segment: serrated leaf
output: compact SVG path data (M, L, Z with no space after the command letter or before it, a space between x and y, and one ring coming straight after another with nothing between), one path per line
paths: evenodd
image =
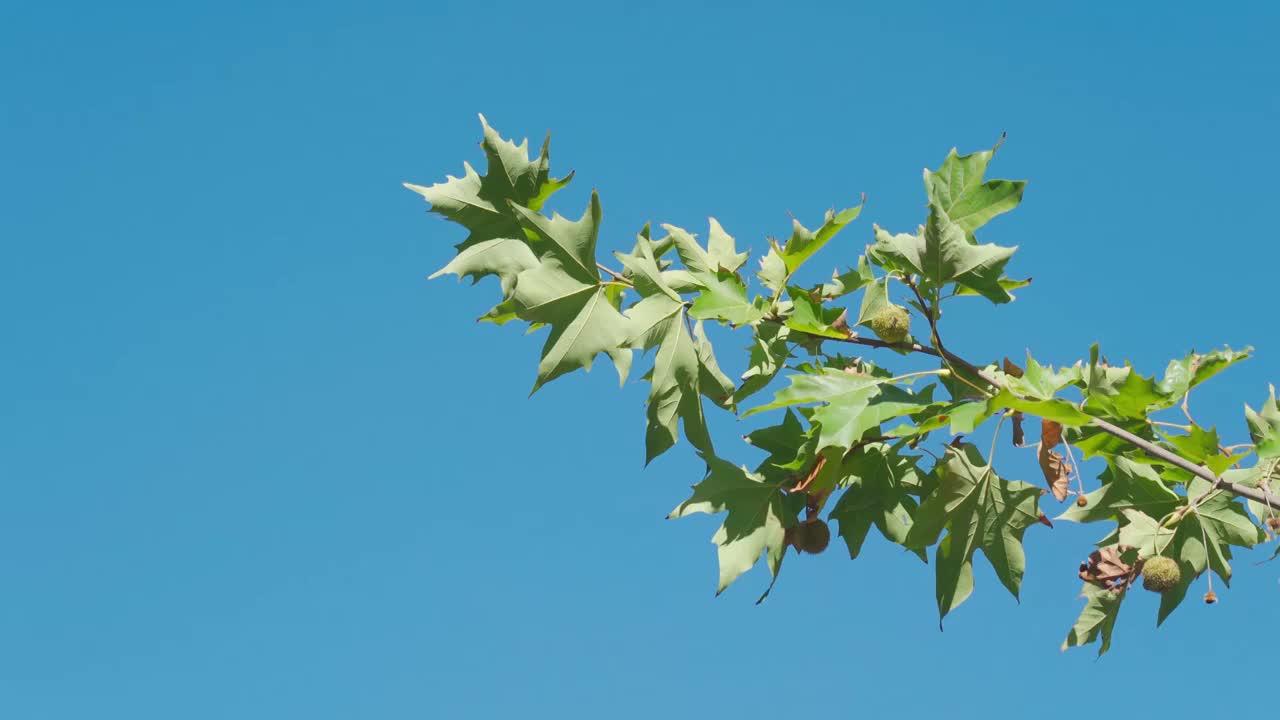
M1110 590L1099 587L1091 583L1085 583L1080 595L1086 600L1086 604L1075 624L1069 632L1061 647L1063 651L1071 647L1083 646L1101 639L1098 655L1103 655L1109 650L1112 636L1120 607L1127 593L1125 590Z
M1245 416L1251 438L1255 446L1255 451L1260 459L1280 457L1280 408L1277 404L1275 388L1271 385L1268 399L1262 406L1261 411L1255 411L1249 406L1245 405Z
M887 276L883 281L869 283L864 291L858 314L856 324L861 326L870 327L871 320L882 312L892 307L887 293L888 279Z
M868 431L890 419L922 411L932 403L930 390L918 395L885 383L888 379L874 375L822 368L812 373L798 373L790 377L791 385L779 391L772 403L746 411L743 417L773 408L823 403L810 413L810 421L819 427L818 448L851 447Z
M720 569L717 596L765 554L771 574L776 578L786 549L785 528L793 525L804 501L798 496L789 496L784 493L780 484L765 481L762 477L715 456L703 455L709 469L703 480L693 487L693 495L674 509L667 517L677 518L696 513L716 514L726 512L726 519L714 536L712 542L717 545Z
M1028 352L1026 360L1026 367L1021 377L1010 377L1006 379L1005 386L1018 395L1035 399L1052 399L1062 389L1079 383L1082 378L1082 369L1078 364L1056 370L1051 366L1045 366L1036 361Z
M793 311L785 320L786 326L799 332L835 339L844 339L849 337L848 330L842 330L835 326L843 311L838 308L826 308L806 291L796 287L790 287L787 292L792 299Z
M728 235L714 218L709 218L710 230L707 249L699 245L693 235L681 228L671 225L662 226L669 233L675 248L686 268L693 273L716 273L721 271L736 272L745 262L750 253L737 253L734 239Z
M908 547L922 549L933 544L944 529L948 531L935 552L937 599L941 619L966 600L973 589L972 560L974 552L981 549L1001 581L1014 596L1018 596L1025 563L1022 541L1024 530L1039 520L1038 500L1041 490L1029 484L1001 479L972 444L947 447L945 456L935 469L941 478L938 488L921 503L907 538Z
M902 274L924 275L924 241L921 234L893 234L886 231L878 225L873 226L875 243L868 252L868 256L879 265L889 270L896 271Z
M1107 469L1100 475L1101 487L1085 496L1087 503L1083 508L1073 504L1056 519L1085 523L1123 519L1123 511L1134 510L1153 518L1161 518L1172 512L1183 504L1184 499L1170 488L1152 467L1118 456L1110 459Z
M842 229L857 218L863 206L859 206L843 210L837 213L833 210L828 210L825 215L823 224L815 231L811 231L803 226L798 220L793 220L793 234L780 249L779 254L789 275L793 274L801 265L815 254L823 247Z
M618 310L611 299L608 288L599 281L593 259L601 212L598 198L593 194L589 208L579 221L571 221L559 216L547 218L524 208L513 206L524 228L535 234L547 244L547 251L538 266L519 273L512 299L516 314L525 321L549 325L550 332L544 346L533 391L550 381L579 367L589 370L596 355L603 352L618 357L618 349L627 343L629 335L628 321ZM618 365L621 378L625 367Z
M845 540L851 559L856 559L871 527L875 526L887 540L900 545L905 544L917 503L908 493L908 488L922 486L921 474L916 465L918 457L899 454L892 446L881 443L873 443L861 447L843 461L841 469L842 483L847 486L829 517L839 523L839 535ZM924 560L923 551L917 551Z
M1229 585L1232 572L1228 562L1231 558L1230 546L1251 547L1266 541L1266 534L1248 515L1242 503L1226 491L1217 491L1206 498L1195 510L1207 537L1210 567ZM1188 485L1189 496L1198 497L1209 490L1211 484L1197 476Z
M476 243L463 250L443 268L430 275L428 279L434 279L444 274L455 274L461 279L471 277L473 284L483 277L491 275L499 275L504 298L510 296L519 273L537 266L538 259L523 239L499 238Z
M1019 181L1000 180L984 181L984 174L995 150L982 151L962 156L953 148L937 171L925 170L925 186L931 202L948 215L967 232L971 233L997 215L1014 209L1020 202L1026 183Z
M1166 369L1165 375L1160 384L1160 391L1177 399L1196 386L1236 363L1249 358L1254 350L1249 346L1240 351L1235 351L1228 348L1212 351L1203 355L1193 352L1181 359L1171 361Z
M615 256L619 259L631 280L636 291L644 298L660 294L677 303L683 303L683 298L670 285L654 254L654 245L645 235L641 233L631 254L615 252Z
M1178 584L1162 594L1157 619L1158 627L1181 604L1190 586L1208 568L1208 553L1203 541L1206 536L1198 519L1194 515L1184 519L1176 528L1173 538L1162 554L1177 561L1181 572Z
M720 371L699 323L691 336L686 323L684 306L661 293L644 299L627 311L634 334L627 339L629 344L646 348L657 346L653 369L649 376L651 388L647 403L646 446L646 464L673 446L677 440L679 427L682 423L685 436L694 447L709 455L713 451L700 396L707 395L719 404L729 405L734 384Z
M749 348L748 368L741 377L742 383L734 395L734 402L738 403L767 386L776 376L790 357L790 351L787 344L789 329L776 323L760 323L753 327L753 341Z
M809 443L809 433L792 410L788 409L785 413L781 424L758 429L744 436L744 440L749 444L770 454L754 471L769 480L779 482L789 476L812 459L812 448L805 448Z
M814 290L820 297L830 300L835 299L856 291L876 280L865 255L859 257L859 258L857 267L849 270L844 273L833 272L832 280L819 286Z
M405 183L407 188L423 196L431 205L430 210L467 228L471 234L456 248L461 252L487 240L500 239L524 240L524 236L517 218L510 208L512 203L537 211L549 196L569 182L573 173L561 179L552 179L549 174L549 135L537 159L529 161L526 141L518 145L502 138L481 116L484 135L482 146L488 162L486 174L480 177L470 165L465 165L465 174L460 178L449 176L446 181L427 187ZM501 263L489 268L483 264L484 258L472 257L466 261L468 274L478 278L490 274L500 274L503 267Z
M723 270L715 273L705 272L696 272L692 273L701 290L699 296L695 299L689 312L690 316L699 319L710 319L727 323L732 326L749 325L757 323L766 314L766 303L761 297L752 300L747 297L745 284L736 273Z
M756 274L765 287L773 291L775 296L779 295L797 269L823 247L842 229L859 215L862 205L835 213L833 209L826 212L823 225L816 231L811 231L793 218L793 233L784 245L771 238L769 251L760 259L761 268Z
M1087 425L1092 418L1069 401L1059 398L1044 400L1022 398L1014 395L1007 388L1003 388L988 401L988 412L993 414L1004 408L1021 411L1028 414L1054 421L1066 426L1077 427Z
M969 241L963 227L955 222L939 209L933 208L928 217L923 234L923 250L920 259L924 276L937 288L953 281L971 287L983 295L992 291L992 285L997 282L1005 266L1017 248L997 246L993 244L974 244Z

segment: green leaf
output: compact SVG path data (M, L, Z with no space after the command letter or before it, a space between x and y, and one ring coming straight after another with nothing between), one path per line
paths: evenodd
M1019 181L995 180L984 182L983 175L996 149L960 156L953 148L937 171L924 170L926 188L931 203L949 216L967 232L971 233L997 215L1014 209L1020 202L1026 183Z
M780 248L779 254L787 270L788 276L794 273L801 265L815 254L823 247L843 228L857 218L863 206L859 206L843 210L838 213L831 209L826 212L822 226L816 231L810 231L793 218L793 233L784 246Z
M833 271L832 280L815 288L815 293L821 297L828 300L837 299L858 290L876 280L865 255L859 257L858 266L842 274Z
M818 448L851 447L868 431L893 418L920 412L932 403L931 389L917 395L886 383L888 379L874 375L823 368L814 373L798 373L790 377L791 385L779 391L772 403L746 411L743 417L773 408L820 403L824 405L813 410L809 418L819 429Z
M1082 370L1079 364L1055 370L1052 366L1042 366L1028 352L1023 377L1019 378L1005 375L1005 386L1018 395L1038 399L1051 399L1062 389L1080 382L1082 378Z
M1181 604L1190 586L1208 567L1208 553L1203 541L1206 535L1199 520L1193 515L1182 520L1176 528L1173 538L1162 554L1177 561L1181 571L1179 583L1173 588L1161 594L1161 600L1157 620L1158 627Z
M513 206L523 226L546 243L547 252L538 266L519 273L513 297L515 311L522 320L550 325L550 332L544 346L533 391L550 381L579 367L589 370L596 355L603 352L613 356L621 376L625 381L624 364L629 365L629 350L626 361L619 362L620 349L628 340L628 323L610 298L608 287L601 283L595 270L594 254L601 213L598 197L593 193L589 208L579 221L571 221L557 215L549 219L525 208Z
M677 303L682 303L684 298L668 284L668 279L660 267L654 252L654 244L642 233L637 239L637 244L630 255L615 251L615 255L623 265L637 292L644 298L660 294Z
M651 388L647 403L646 446L646 464L673 446L677 440L679 424L683 421L684 435L694 447L708 455L713 452L700 395L707 395L719 404L730 405L734 385L719 369L700 323L690 336L683 305L661 293L646 298L627 311L634 333L628 340L630 345L648 348L658 346L650 378Z
M720 569L717 595L757 562L761 555L765 553L771 574L776 578L786 550L785 528L795 524L796 516L805 503L800 496L787 496L779 483L766 482L762 477L717 457L703 454L708 467L705 478L693 488L693 495L674 509L667 518L680 518L696 513L727 513L724 523L711 540L717 545Z
M455 274L461 279L470 276L474 285L480 278L490 275L499 275L504 297L509 297L514 287L518 274L537 266L538 259L523 239L499 238L479 242L464 249L444 267L431 275L428 279L434 279L444 274Z
M1178 399L1191 389L1238 362L1250 358L1254 348L1247 347L1240 351L1235 351L1228 348L1212 351L1203 355L1193 352L1184 358L1171 361L1167 367L1164 378L1160 384L1160 391Z
M1056 399L1042 400L1021 398L1013 395L1007 388L1003 388L988 401L987 409L989 414L994 414L1004 407L1058 422L1063 425L1077 427L1087 425L1092 418L1066 399Z
M1099 478L1102 484L1100 488L1086 495L1087 505L1082 507L1073 504L1056 519L1084 523L1123 519L1125 510L1134 510L1153 518L1160 518L1172 512L1184 503L1184 498L1171 490L1151 466L1137 463L1126 458L1117 456L1110 459L1107 468Z
M742 384L733 396L736 404L767 386L784 366L791 355L787 343L790 330L784 326L773 323L760 323L753 327L753 343L749 347L748 369L741 375Z
M953 434L971 433L994 414L986 402L976 401L961 401L951 405L947 412L949 419L950 429Z
M886 277L883 281L873 282L866 286L860 306L856 324L861 326L870 327L870 320L892 306L887 294L888 278Z
M1071 647L1079 647L1102 639L1098 654L1100 656L1110 648L1112 635L1121 605L1127 593L1127 590L1109 590L1090 583L1084 583L1081 595L1087 602L1075 624L1069 632L1061 647L1063 651Z
M1232 572L1228 562L1231 558L1230 546L1251 547L1266 541L1266 533L1251 520L1242 503L1226 491L1217 491L1210 495L1195 511L1206 534L1210 567L1229 585ZM1197 476L1188 485L1189 497L1198 497L1209 490L1211 484Z
M792 299L793 307L792 314L784 321L787 327L800 332L835 339L844 339L849 337L849 333L833 327L843 311L838 308L826 308L806 291L797 287L790 287L787 292Z
M924 241L922 235L899 234L895 235L884 230L878 225L873 225L875 244L870 248L867 257L885 269L903 274L924 275Z
M449 176L446 181L427 187L405 183L407 188L423 196L431 205L431 211L465 227L471 232L466 240L455 247L462 252L489 239L525 239L520 223L510 207L512 203L537 211L549 196L567 184L572 177L572 173L561 179L552 179L549 174L549 135L538 157L533 162L528 159L527 140L518 145L502 138L481 116L484 135L482 146L488 162L486 174L480 177L470 165L464 165L465 173L461 178ZM489 254L469 257L462 266L440 271L449 272L465 268L465 272L478 278L490 274L501 274L509 258L499 260L499 254ZM494 262L494 266L486 267L485 262Z
M1026 528L1038 521L1039 488L1025 483L1001 479L971 444L947 447L945 456L935 469L940 478L939 487L921 503L907 538L907 547L923 549L935 543L944 528L949 531L935 552L937 599L941 619L966 600L973 590L972 559L975 551L981 549L1004 586L1017 598L1025 566L1022 537Z
M717 273L721 271L736 272L745 262L750 253L736 253L735 239L728 235L714 218L709 218L710 230L707 249L702 248L697 242L693 235L678 227L670 225L663 225L673 239L675 248L686 268L693 273Z
M846 488L828 517L839 522L839 534L845 541L852 559L856 559L871 527L875 526L885 538L896 544L904 545L918 504L908 493L908 488L923 486L922 474L916 466L918 457L898 454L892 446L881 443L873 443L861 447L843 461L841 472ZM916 552L925 560L923 551Z
M1171 541L1175 533L1175 529L1162 526L1159 519L1153 518L1137 510L1128 509L1120 511L1125 523L1119 527L1119 543L1137 548L1140 557L1149 558L1161 554L1161 550Z
M709 272L694 272L693 276L702 289L690 310L690 316L699 319L712 319L735 326L756 324L766 314L767 303L763 298L757 298L753 301L747 298L745 284L736 273L722 270L713 274Z
M923 234L923 252L921 256L923 275L931 281L936 288L953 281L972 288L982 294L992 292L992 284L997 282L1005 266L1017 247L1002 247L991 244L980 245L969 242L963 227L950 219L946 214L935 207L928 217Z
M826 212L823 225L816 231L810 231L793 218L793 234L783 246L776 241L770 238L770 249L761 259L761 269L757 274L763 285L777 296L797 269L833 238L842 229L860 214L862 205L835 213L833 209Z
M794 412L788 409L781 424L758 429L744 436L744 440L749 444L770 454L754 471L768 480L778 482L794 474L796 470L809 462L812 458L809 434Z
M1260 459L1280 457L1280 408L1277 404L1275 388L1271 385L1268 399L1262 406L1261 411L1255 411L1249 406L1245 405L1245 416L1251 438L1255 446L1255 451Z
M1189 433L1182 435L1175 435L1159 430L1166 444L1186 459L1194 463L1204 465L1209 468L1216 474L1220 474L1232 466L1243 454L1228 455L1221 452L1221 444L1219 436L1215 428L1206 429L1193 424Z
M1084 460L1097 456L1110 457L1120 454L1133 454L1133 446L1127 442L1095 427L1084 427L1072 433L1071 442L1075 448L1082 451ZM1144 420L1128 420L1114 423L1119 427L1142 438L1153 442L1157 440L1148 423Z

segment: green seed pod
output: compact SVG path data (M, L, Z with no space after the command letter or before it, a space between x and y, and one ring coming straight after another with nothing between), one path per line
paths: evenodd
M910 328L910 313L904 308L897 305L890 305L869 319L868 324L872 330L881 340L891 343L897 343L902 342L908 337Z
M1177 562L1170 558L1160 556L1145 560L1142 571L1143 579L1143 586L1146 590L1159 593L1167 592L1177 586L1181 579L1181 571Z

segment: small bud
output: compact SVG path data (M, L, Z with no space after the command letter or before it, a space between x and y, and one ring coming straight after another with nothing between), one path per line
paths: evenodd
M1217 602L1217 597L1214 591L1210 590L1204 594L1203 599L1206 604L1213 604Z

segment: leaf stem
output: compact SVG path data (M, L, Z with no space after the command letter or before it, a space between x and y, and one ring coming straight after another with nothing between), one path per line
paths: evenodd
M616 280L629 287L633 284L623 275L607 267L601 263L597 262L596 264L599 270L609 275Z

